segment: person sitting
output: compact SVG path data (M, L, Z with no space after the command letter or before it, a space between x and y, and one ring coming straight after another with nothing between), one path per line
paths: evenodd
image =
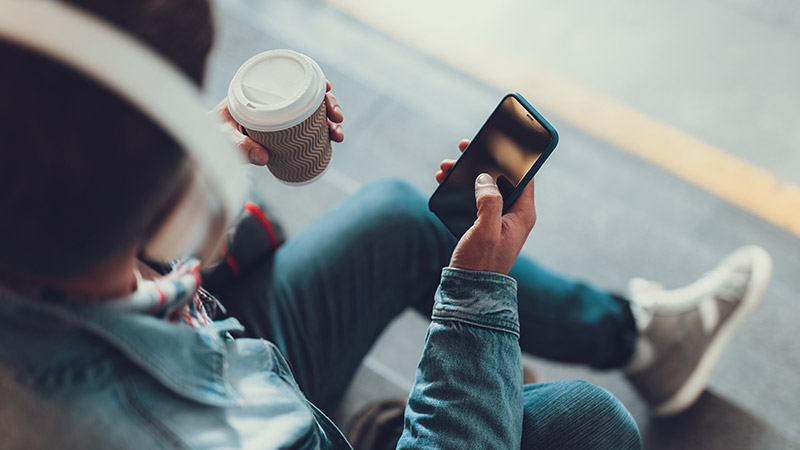
M359 364L383 328L408 306L432 316L397 448L640 448L638 428L625 407L608 391L580 380L522 385L521 351L598 368L624 368L656 413L674 414L690 406L701 392L721 350L758 303L769 278L769 257L755 246L740 250L695 284L672 292L638 280L628 300L548 271L519 253L536 220L533 182L505 216L495 181L482 175L475 184L478 221L458 242L425 207L425 198L403 181L376 182L349 198L225 287L210 293L203 288L199 261L189 256L170 262L166 275L152 269L143 256L154 235L191 189L191 168L209 163L175 141L168 123L158 123L102 85L61 63L10 41L1 40L0 59L14 69L3 72L0 90L5 105L0 122L0 207L7 213L0 227L0 390L18 401L4 404L4 431L9 448L350 448L328 416L338 405ZM213 36L211 6L200 0L102 2L98 0L70 0L73 4L139 39L200 86ZM245 156L258 165L266 163L270 152L239 133L222 105L215 112ZM334 96L327 94L332 139L342 140L341 111Z

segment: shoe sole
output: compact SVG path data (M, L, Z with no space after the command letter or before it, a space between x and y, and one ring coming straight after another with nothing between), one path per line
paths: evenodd
M677 414L692 406L703 392L712 373L725 349L734 336L753 314L762 300L772 275L772 261L770 256L763 248L756 246L750 246L738 251L754 252L754 262L750 285L739 307L734 312L726 323L721 326L717 334L711 341L706 351L695 369L681 388L666 401L651 409L651 414L658 417L664 417Z

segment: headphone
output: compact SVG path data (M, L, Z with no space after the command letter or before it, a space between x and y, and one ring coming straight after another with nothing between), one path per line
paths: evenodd
M49 0L0 0L0 39L6 40L60 62L109 89L135 107L176 141L191 161L192 173L188 187L177 205L168 213L145 244L144 255L148 259L165 262L189 255L197 256L206 264L216 260L227 231L243 209L248 190L246 163L243 156L219 130L219 126L208 117L199 92L195 85L164 58L131 36L108 23L69 5Z

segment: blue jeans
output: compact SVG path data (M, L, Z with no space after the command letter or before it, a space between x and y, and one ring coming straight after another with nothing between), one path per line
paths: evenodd
M250 335L274 341L291 363L294 375L307 397L324 411L333 412L364 356L390 321L409 306L429 315L442 267L446 265L456 241L427 208L426 199L411 187L399 181L384 181L370 185L341 204L279 248L273 259L251 269L237 285L218 294L232 315L240 319ZM509 274L519 282L520 345L524 352L561 361L587 364L599 368L620 367L630 357L637 334L627 304L604 292L547 271L522 256ZM629 413L609 392L585 382L569 381L525 386L524 395L523 448L638 448L638 430Z

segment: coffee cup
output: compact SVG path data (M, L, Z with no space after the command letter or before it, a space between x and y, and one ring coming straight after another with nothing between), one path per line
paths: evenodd
M318 64L307 56L291 50L271 50L252 57L238 69L229 86L228 95L228 104L231 115L243 128L244 133L269 150L268 170L280 181L290 184L304 184L312 181L326 171L331 159L331 142L329 136L325 99L326 79Z

